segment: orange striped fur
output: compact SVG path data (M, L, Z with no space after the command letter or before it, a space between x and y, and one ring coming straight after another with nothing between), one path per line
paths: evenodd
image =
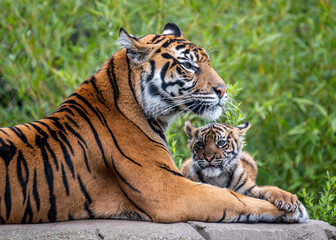
M233 127L226 124L210 124L197 128L193 127L189 121L186 124L186 132L189 137L189 144L192 154L192 158L187 160L181 167L181 173L189 179L197 182L201 182L228 189L243 195L266 200L276 205L278 209L289 211L296 211L299 206L301 212L306 212L305 209L298 200L297 196L273 186L256 186L257 170L257 165L253 158L246 152L242 151L244 143L244 138L246 131L252 126L247 122L237 127Z
M244 196L225 189L193 182L183 177L176 167L168 150L165 138L165 130L174 117L183 112L192 111L205 118L216 119L221 115L226 99L226 85L210 65L208 54L201 48L183 38L180 29L174 24L170 23L165 26L162 34L150 34L140 38L129 35L124 29L120 30L119 41L123 47L104 63L100 70L85 81L49 116L33 122L0 129L0 223L29 223L48 222L90 218L112 218L142 220L160 222L173 222L193 220L202 221L254 221L268 221L301 222L306 219L297 211L289 213L278 209L269 202Z

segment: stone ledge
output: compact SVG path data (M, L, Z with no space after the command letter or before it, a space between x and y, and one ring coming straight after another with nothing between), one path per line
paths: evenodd
M125 239L208 239L214 240L221 239L251 239L255 240L260 239L332 239L336 240L336 228L322 221L311 220L306 223L300 224L248 224L234 223L230 224L220 223L212 223L194 222L166 224L133 221L111 220L82 220L75 221L41 224L19 225L15 224L9 225L0 225L0 240L20 240L41 239L51 240L66 239L73 240L77 239L94 240Z

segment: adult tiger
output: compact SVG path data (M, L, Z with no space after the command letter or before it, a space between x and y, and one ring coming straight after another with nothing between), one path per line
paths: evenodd
M301 222L306 219L297 212L288 213L279 210L272 204L262 200L245 197L228 190L193 182L184 178L176 168L166 146L164 131L171 120L179 113L190 110L204 117L212 119L218 118L222 112L221 106L225 103L225 86L222 80L210 66L208 54L202 49L182 37L180 29L174 24L168 23L160 35L149 34L139 39L130 35L122 28L119 34L119 41L124 48L117 52L104 64L100 70L87 80L49 116L41 120L0 130L0 223L31 223L60 221L72 219L97 218L109 218L132 219L160 222L172 222L192 220L205 221L270 221Z

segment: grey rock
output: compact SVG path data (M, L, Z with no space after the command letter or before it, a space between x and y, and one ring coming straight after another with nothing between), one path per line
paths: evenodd
M35 224L20 224L0 225L0 240L58 240L62 239L73 240L99 240L122 239L199 239L203 239L194 228L186 223L163 224L137 221L109 220L81 220L79 221L72 221L55 223Z
M70 240L74 239L97 240L122 239L210 239L214 240L221 239L228 239L232 240L237 239L251 239L255 240L262 239L284 239L288 240L293 239L332 239L336 240L336 228L322 221L311 220L306 223L300 224L250 224L234 223L230 224L224 223L214 223L194 222L182 223L164 224L134 221L112 220L82 220L75 221L41 224L18 224L0 225L0 240L53 240L66 239Z
M263 223L253 224L237 223L227 224L215 223L193 222L188 223L203 236L206 240L214 240L221 239L223 240L246 239L260 240L258 239L277 240L281 239L286 240L296 239L299 240L319 240L336 239L336 228L324 222L315 220L311 220L307 222L299 224L279 224Z

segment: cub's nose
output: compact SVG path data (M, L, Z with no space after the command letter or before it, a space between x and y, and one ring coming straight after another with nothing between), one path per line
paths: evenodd
M209 162L210 162L216 157L213 155L204 155L204 158Z
M214 91L220 99L223 97L226 92L227 88L224 86L218 86L213 88Z

